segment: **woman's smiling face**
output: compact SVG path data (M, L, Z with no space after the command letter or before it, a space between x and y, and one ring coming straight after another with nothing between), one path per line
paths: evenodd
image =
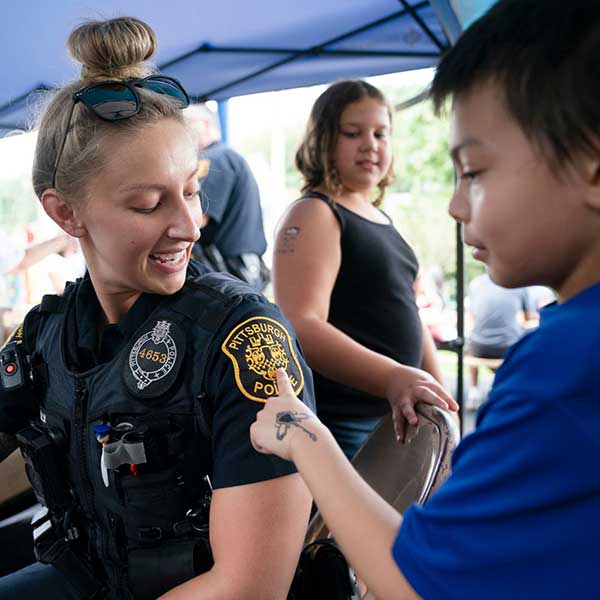
M170 118L144 126L134 135L124 140L120 137L104 142L109 145L105 150L109 159L105 167L89 181L85 202L75 208L75 213L84 231L81 242L88 268L98 296L120 298L121 303L128 297L126 310L141 293L172 294L183 286L193 243L198 239L202 212L198 195L197 160L195 150L183 124Z

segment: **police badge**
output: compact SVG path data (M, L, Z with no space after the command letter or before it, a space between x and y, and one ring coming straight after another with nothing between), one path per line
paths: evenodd
M165 320L158 320L153 328L137 338L130 350L124 372L124 378L128 388L134 395L142 397L154 397L162 394L170 388L177 375L183 356L185 348L185 337L176 324Z

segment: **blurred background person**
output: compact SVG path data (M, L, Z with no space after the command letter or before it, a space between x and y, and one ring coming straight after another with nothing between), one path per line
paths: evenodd
M441 288L430 274L430 271L421 269L418 273L414 284L417 305L421 319L430 332L434 342L442 342L451 338L452 333L449 333L448 320L445 300L441 292ZM450 323L450 330L454 325L454 323Z
M0 343L4 340L8 333L20 319L20 304L27 301L26 287L17 275L27 273L28 269L43 262L48 257L64 251L68 251L73 245L77 246L77 242L70 236L65 234L60 234L44 241L26 246L19 245L0 228L0 246L2 250L0 254ZM17 313L11 318L13 312ZM28 277L29 282L33 279Z
M487 271L472 280L468 289L468 310L471 326L467 347L467 354L478 358L501 359L512 345L517 342L526 330L526 324L537 323L537 309L527 288L507 288L499 286L491 280ZM485 398L485 391L479 387L479 370L477 366L469 365L470 385L467 396L466 407L472 409L478 407Z
M12 273L25 270L42 260L47 256L54 253L58 253L68 248L75 242L71 236L64 234L58 235L48 240L23 248L18 245L0 229L0 245L3 249L0 253L0 274Z
M84 258L77 240L73 239L71 244L60 252L49 255L29 269L29 292L34 304L38 303L44 294L61 294L64 290L67 282L73 282L80 277L84 277L86 268Z
M539 313L540 309L556 300L556 296L552 290L545 286L529 286L528 289L529 296L535 311Z
M195 244L193 257L217 271L228 272L249 283L261 292L269 281L269 271L262 258L267 246L264 230L259 190L254 177L245 159L233 149L221 141L221 133L217 115L204 104L196 104L185 109L184 114L199 151L199 167L198 174L201 184L201 196L205 213L200 241Z

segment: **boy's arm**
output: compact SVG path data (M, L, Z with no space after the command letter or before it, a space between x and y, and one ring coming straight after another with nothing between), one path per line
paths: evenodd
M260 452L276 454L295 463L335 539L360 577L379 600L415 600L419 597L408 583L394 562L391 549L402 520L401 515L375 492L358 474L345 457L327 428L320 423L310 410L295 398L288 379L278 371L278 385L280 397L269 399L264 410L259 413L257 420L251 427L251 437L254 447ZM278 422L291 424L274 427Z
M416 600L420 598L407 581L393 560L391 549L402 520L401 515L375 492L358 474L347 460L329 431L323 427L311 427L317 437L316 443L301 432L293 441L297 449L294 453L294 460L333 536L362 581L366 583L369 590L380 600Z

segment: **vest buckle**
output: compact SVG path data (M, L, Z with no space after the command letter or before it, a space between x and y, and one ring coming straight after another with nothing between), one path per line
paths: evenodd
M138 536L141 541L150 542L156 542L161 541L163 536L163 530L159 527L143 527L138 529Z

